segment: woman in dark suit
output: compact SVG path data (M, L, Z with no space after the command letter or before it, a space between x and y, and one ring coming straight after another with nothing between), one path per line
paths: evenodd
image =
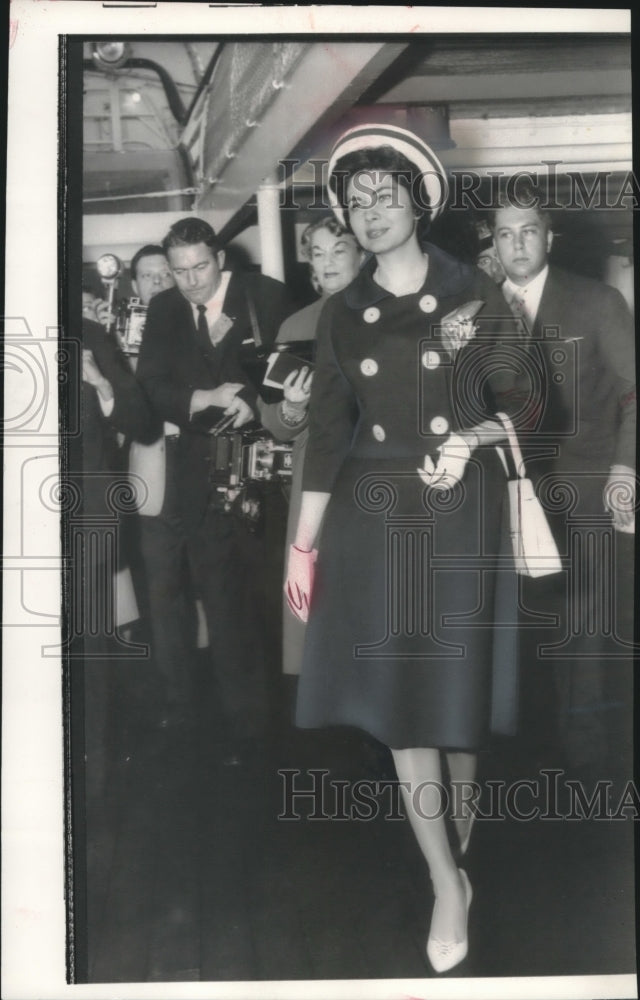
M325 216L306 227L301 236L301 249L310 266L312 282L320 296L317 300L295 313L282 324L276 339L277 345L315 340L317 324L323 305L329 296L346 287L356 275L362 263L364 255L351 233L332 216ZM291 488L290 492L286 542L287 547L291 544L299 516L302 488L302 472L308 436L308 407L312 378L309 368L305 366L287 376L284 386L284 399L280 403L259 404L261 421L278 441L293 441ZM285 601L283 612L283 672L288 675L299 675L304 641L305 626L302 621L291 614Z
M409 819L428 867L436 896L426 953L438 973L454 967L467 953L467 918L472 892L466 873L456 865L444 821L441 751L446 752L449 774L458 782L474 780L476 752L486 741L491 727L492 660L494 643L495 555L499 550L504 474L492 444L502 439L502 428L491 417L488 388L497 336L483 318L506 312L495 285L475 268L463 264L422 240L425 224L441 212L448 191L444 168L418 136L393 126L362 125L342 135L329 161L329 196L336 215L372 256L352 283L326 303L320 319L300 517L289 560L286 590L292 611L308 622L296 720L302 728L340 724L360 727L391 748ZM473 813L463 808L453 816L459 842L456 854L467 851ZM480 319L470 318L483 305Z

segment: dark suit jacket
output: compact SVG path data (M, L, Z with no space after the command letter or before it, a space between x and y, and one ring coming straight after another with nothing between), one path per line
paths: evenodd
M126 480L126 463L117 439L118 432L128 437L148 444L158 436L159 423L143 390L136 379L114 338L100 324L84 319L82 326L82 346L92 351L97 365L112 386L114 394L114 407L107 418L102 411L95 388L83 381L81 390L83 513L89 514L113 513L113 507L108 495L109 487L118 479L124 484Z
M610 286L550 266L528 348L528 373L523 380L526 390L536 393L540 405L537 420L529 433L519 432L532 478L538 479L547 472L574 484L580 495L579 512L602 514L602 487L612 464L621 463L635 468L635 427L636 415L634 333L632 317L621 294Z
M196 328L191 305L176 287L154 296L150 304L136 373L160 418L178 425L181 431L178 447L178 470L182 512L187 528L192 529L201 521L207 506L210 436L197 428L190 418L191 397L196 389L213 389L226 382L243 383L240 394L256 411L257 393L246 372L242 359L257 339L267 348L273 343L280 325L292 311L285 285L260 274L233 275L230 280L222 310L234 323L215 349L210 343L201 344Z

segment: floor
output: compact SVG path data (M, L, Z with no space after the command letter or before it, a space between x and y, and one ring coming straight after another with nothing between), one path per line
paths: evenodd
M423 952L432 904L428 874L390 785L376 789L361 782L388 782L395 777L389 751L354 731L300 732L288 725L292 691L281 690L279 719L264 742L242 749L241 763L231 763L208 699L202 699L193 726L159 729L140 700L135 673L125 663L110 669L109 710L100 756L88 761L88 792L84 803L76 780L76 967L78 981L107 982L424 978L434 975ZM530 737L536 726L528 726L529 737L501 740L480 757L483 818L478 819L465 865L475 892L470 914L468 958L451 975L475 977L633 973L635 968L633 809L620 810L620 819L560 818L572 810L565 775L546 774L559 759L550 743ZM504 795L521 780L557 781L557 803L547 801L547 818L516 819ZM590 799L599 777L611 780L609 806L619 807L631 765L630 748L622 732L613 737L615 750L601 772L577 772ZM524 813L540 801L534 786L520 785L514 805ZM285 790L309 790L324 783L324 797L286 797ZM628 726L622 714L613 724Z

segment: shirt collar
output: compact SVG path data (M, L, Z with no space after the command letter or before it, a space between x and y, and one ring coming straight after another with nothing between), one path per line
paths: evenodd
M221 315L227 290L231 276L231 271L226 270L221 273L221 280L213 296L205 303L207 320L210 326ZM197 304L190 303L197 326L197 322L199 313Z
M529 304L534 302L538 303L542 293L549 269L548 263L544 267L530 282L523 286L519 286L512 282L510 278L506 278L503 284L503 293L505 298L509 302L515 297L520 297Z
M457 260L434 245L426 242L422 248L429 258L428 272L420 294L430 291L437 292L441 298L461 292L467 285L471 271L471 266ZM360 272L344 292L346 304L352 309L363 309L393 295L374 281L373 274L377 265L376 259L373 255L363 266Z

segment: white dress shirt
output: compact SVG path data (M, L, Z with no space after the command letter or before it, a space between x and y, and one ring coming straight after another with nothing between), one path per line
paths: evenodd
M210 331L221 315L223 311L224 301L231 276L231 271L223 271L221 274L221 279L216 291L210 300L204 304L206 308L206 320ZM197 328L200 314L198 310L198 305L191 303L194 318L194 322Z
M213 326L221 317L223 310L224 301L231 276L231 271L223 271L221 274L221 280L216 291L210 300L204 303L206 310L205 316L208 326L210 334ZM199 304L190 303L196 328L197 328L200 314L199 309ZM215 340L211 339L214 345L223 339L224 334ZM190 419L193 415L193 396L192 398L190 412Z
M511 305L514 300L519 300L522 304L522 314L530 331L535 322L549 269L546 264L537 276L524 286L515 285L508 276L502 286L502 292L507 302Z

